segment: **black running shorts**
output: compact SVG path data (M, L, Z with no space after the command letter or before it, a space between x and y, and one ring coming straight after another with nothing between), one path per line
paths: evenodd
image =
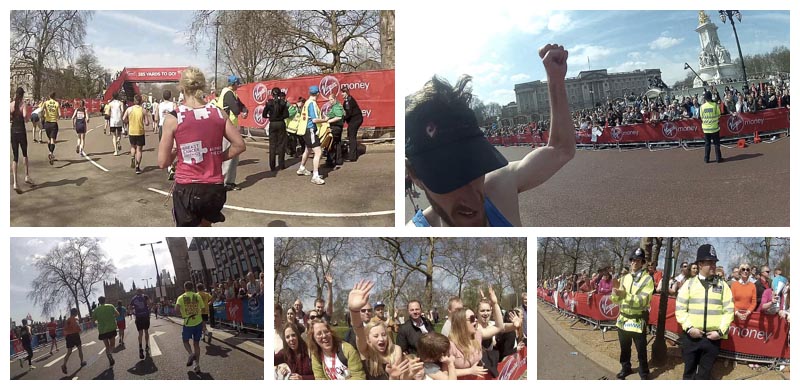
M48 138L51 139L56 139L58 134L58 130L59 130L57 122L44 122L43 127L45 131Z
M223 184L207 184L203 183L189 184L176 184L173 193L173 217L177 227L192 227L199 226L202 220L204 219L212 223L225 222L225 217L221 211L226 201L226 191Z

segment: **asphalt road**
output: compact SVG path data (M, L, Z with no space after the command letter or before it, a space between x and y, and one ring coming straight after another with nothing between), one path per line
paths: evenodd
M568 343L543 319L541 314L537 313L537 380L580 380L615 379L615 373L609 372L578 352Z
M108 379L137 380L145 379L168 380L202 379L245 380L263 380L264 362L251 355L234 348L217 340L212 340L211 344L201 341L200 374L195 373L192 368L185 365L188 355L183 346L180 326L164 319L151 317L151 357L139 360L137 335L133 318L127 317L127 327L123 346L117 345L113 353L115 365L110 368L102 341L98 340L97 328L84 332L81 336L83 347L84 359L88 364L81 368L77 350L74 349L69 359L67 376L62 373L61 368L66 351L63 340L59 342L60 350L53 355L49 355L49 346L35 353L33 363L36 369L29 371L25 361L22 369L17 359L10 362L10 379L62 379L71 380Z
M23 193L17 194L9 187L11 202L10 212L11 226L174 226L171 215L172 201L163 194L169 192L173 182L167 180L167 172L157 168L157 135L147 130L141 175L136 175L130 167L129 139L122 139L123 155L114 156L110 136L103 134L102 118L95 118L90 121L85 148L88 158L76 154L76 134L67 120L59 121L60 130L56 153L57 160L51 167L47 160L47 145L34 143L28 131L31 177L37 185L32 187L22 182L24 171L21 165L19 180ZM320 169L327 183L321 187L310 183L310 177L296 176L299 159L288 160L288 169L275 173L268 170L267 143L247 140L247 149L240 158L236 182L243 190L229 192L225 210L226 222L214 225L227 227L248 226L394 226L394 145L369 146L358 162L348 163L336 170Z
M550 179L538 187L521 194L519 200L523 226L697 226L730 227L767 226L772 227L789 226L790 182L789 155L790 143L787 137L771 144L763 143L749 146L745 149L723 148L724 163L704 164L702 147L688 150L674 149L656 151L640 150L622 150L578 151L575 158ZM527 147L499 147L500 152L510 161L521 160L531 149ZM405 220L409 221L413 214L413 206L406 195ZM419 207L428 207L424 193L414 200Z

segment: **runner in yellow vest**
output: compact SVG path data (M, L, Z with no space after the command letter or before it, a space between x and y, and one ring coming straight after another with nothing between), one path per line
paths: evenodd
M176 305L183 320L183 326L182 337L185 348L189 355L188 356L187 366L191 366L194 361L194 371L200 373L199 358L200 360L200 347L199 345L202 333L202 321L201 312L206 306L204 301L200 295L193 291L194 287L192 281L188 281L183 284L185 292L177 298ZM194 340L194 352L189 343L190 338Z
M48 99L41 104L43 118L42 120L44 129L48 138L48 149L49 151L48 156L49 164L52 166L55 160L54 152L59 128L58 127L58 120L61 116L60 104L55 100L56 92L51 92Z
M208 343L211 343L212 336L212 332L208 330L209 316L211 312L213 314L212 302L212 298L211 294L207 292L203 283L197 283L197 289L198 293L202 298L206 306L206 307L201 310L201 315L203 322L203 337L208 337Z
M142 159L142 154L145 143L145 127L150 124L150 115L146 112L142 106L143 99L141 95L134 95L134 105L128 108L123 115L123 122L128 123L129 139L131 146L131 168L135 168L135 174L142 174L140 167Z
M704 159L705 163L709 163L711 142L714 142L716 158L717 163L720 163L724 161L721 155L720 144L720 134L719 119L721 115L718 102L712 102L712 95L710 91L706 91L704 95L705 102L703 104L700 108L700 117L702 121L702 128L705 138L705 150Z

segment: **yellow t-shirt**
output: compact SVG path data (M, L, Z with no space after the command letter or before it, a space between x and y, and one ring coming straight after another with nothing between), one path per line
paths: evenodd
M139 136L144 135L144 117L143 108L139 105L134 105L128 109L128 129L129 135L135 136Z
M48 99L41 104L44 114L44 122L57 122L58 118L60 104L53 99Z
M178 297L176 304L181 306L180 307L181 314L184 320L184 326L192 327L202 323L201 310L207 306L199 294L190 291L185 293Z
M201 291L203 292L198 293L202 298L206 306L205 307L201 309L201 314L208 315L209 313L210 303L212 299L212 298L211 294L205 291Z

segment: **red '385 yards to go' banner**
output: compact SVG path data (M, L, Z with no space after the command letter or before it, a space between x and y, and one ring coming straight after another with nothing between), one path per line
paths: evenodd
M270 92L272 88L278 87L286 94L288 102L292 104L296 102L298 97L308 98L309 86L316 85L320 91L317 101L323 113L329 111L328 97L332 94L337 95L337 100L342 101L341 86L347 85L351 96L357 101L362 111L364 119L362 126L369 127L395 127L395 74L394 70L377 71L355 72L301 77L289 79L265 81L241 85L236 92L240 99L249 110L249 115L245 120L240 117L239 124L246 127L261 128L267 126L268 120L262 118L262 114L267 101L271 97Z

